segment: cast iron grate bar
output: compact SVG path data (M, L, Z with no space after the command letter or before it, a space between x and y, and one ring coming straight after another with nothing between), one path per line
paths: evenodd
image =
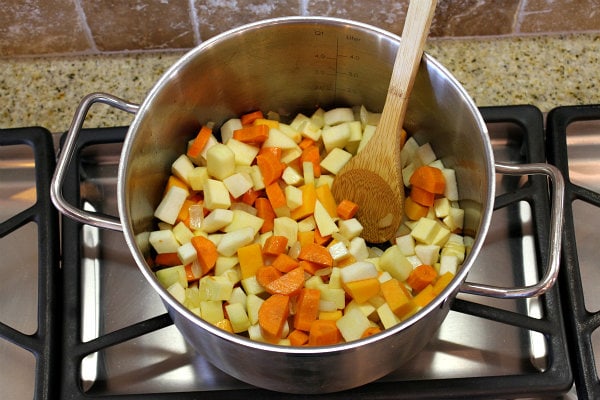
M0 337L32 353L35 358L35 379L34 398L39 400L56 398L58 391L59 361L60 349L59 330L60 326L59 315L60 281L59 254L58 250L60 246L58 216L50 200L50 182L55 163L55 157L52 136L46 129L39 127L7 129L0 131L0 146L28 145L33 151L35 169L36 201L32 206L13 216L0 224L0 239L9 235L25 225L34 222L37 226L38 268L37 328L35 334L27 335L0 322Z
M600 383L596 366L591 337L593 333L600 325L600 312L591 312L586 309L575 232L575 225L572 205L576 199L600 208L600 193L585 188L571 182L569 178L569 167L567 141L567 128L574 122L581 121L600 120L600 105L591 105L587 106L568 106L558 107L550 111L547 118L547 143L548 160L559 168L565 178L566 187L564 215L565 219L560 282L565 310L565 319L568 324L568 340L574 373L576 389L580 399L600 399Z
M544 311L541 319L457 298L452 307L453 311L489 319L534 331L540 332L547 338L548 356L548 366L544 371L515 375L424 380L407 380L399 382L378 381L346 392L323 395L286 395L256 388L246 389L152 394L152 399L178 399L197 398L234 399L238 398L279 399L283 397L295 399L321 398L338 399L356 396L367 399L423 399L427 398L444 399L516 397L522 394L532 397L567 392L571 386L572 378L566 346L558 289L554 287L540 298ZM69 252L69 265L65 265L65 294L64 298L65 336L64 348L70 351L64 358L62 384L63 398L73 399L93 397L99 399L145 399L149 394L121 394L117 395L84 393L79 382L81 359L87 355L138 336L156 331L172 324L167 314L109 333L110 337L82 343L79 336L80 329L78 292L80 286L78 281L80 254L75 250ZM542 113L536 108L529 106L510 106L506 107L486 107L481 109L485 122L511 122L523 129L526 134L526 142L523 151L528 162L545 162ZM518 190L498 196L495 208L509 207L520 201L526 201L532 205L539 264L545 266L549 212L549 202L546 179L540 177L530 177L525 185ZM109 142L123 141L126 132L125 128L84 130L80 136L78 146L80 150L102 138ZM65 195L70 202L79 203L79 172L75 161L70 169ZM65 243L79 243L81 224L64 219L63 234Z

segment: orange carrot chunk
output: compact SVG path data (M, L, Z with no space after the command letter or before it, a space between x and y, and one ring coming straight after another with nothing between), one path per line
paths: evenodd
M410 198L415 202L423 206L428 207L433 206L435 199L435 194L431 192L421 188L417 186L412 186L410 193Z
M309 331L312 323L316 320L319 312L319 304L321 292L317 289L303 288L298 296L296 312L294 316L294 328L305 331Z
M413 269L406 280L406 282L414 291L419 292L434 281L437 277L437 273L435 269L430 265L422 264Z
M218 256L217 247L213 242L206 238L202 236L195 236L191 238L191 242L197 253L197 258L202 270L203 275L207 273L215 266Z
M320 165L321 159L318 147L315 145L310 145L303 149L300 158L301 162L311 162L313 166L313 172L315 177L320 177L321 173L321 169Z
M297 260L285 253L280 253L273 261L271 265L281 272L286 273L291 271L299 266L299 262Z
M366 329L361 336L361 338L365 338L381 332L381 329L378 327L370 327Z
M358 210L358 205L350 200L344 199L338 205L336 209L336 213L341 219L345 220L353 218Z
M264 118L264 114L259 110L251 112L241 115L240 119L242 124L243 125L247 125L252 124L255 120L260 118Z
M438 168L426 165L419 167L414 171L409 180L410 184L435 194L443 194L445 189L445 179L442 171Z
M259 267L256 271L256 280L261 286L265 287L269 284L282 276L282 272L277 269L271 265L269 266L263 266Z
M283 207L287 206L285 195L278 182L274 182L265 187L267 197L271 204L271 206L274 210Z
M267 292L271 294L279 294L288 296L292 296L298 294L304 285L304 269L301 267L296 267L296 268L287 273L284 274L279 278L275 280L264 286Z
M309 332L309 336L308 345L313 346L319 346L332 345L341 342L341 334L338 329L335 320L315 320L312 324Z
M329 267L333 266L333 258L329 251L325 246L319 245L315 243L309 243L301 248L300 252L298 256L299 259L309 261L317 264L323 267Z
M263 219L263 224L260 229L260 233L265 233L273 230L274 224L275 213L272 207L270 201L264 197L260 197L255 200L254 208L255 207L257 211L257 216Z
M269 126L265 125L252 125L246 126L240 129L234 130L233 134L233 138L241 142L251 144L260 144L264 142L268 139L269 135Z
M297 330L294 330L289 334L287 338L292 346L301 346L307 343L308 341L308 334L302 331L295 329Z
M278 294L274 294L266 299L259 308L258 317L258 322L262 333L265 338L270 341L275 342L280 339L284 325L289 315L289 304L290 300L289 296Z
M279 235L272 235L267 238L263 246L263 253L269 255L274 255L276 256L283 253L287 250L287 245L288 241L287 237Z
M187 155L192 158L198 157L208 142L212 134L212 129L206 126L202 126L196 137L192 143L189 147L187 151Z
M283 163L270 152L266 152L256 156L256 163L258 166L261 173L263 179L263 183L267 186L277 181L281 177L283 172L285 168L285 164Z
M174 253L161 253L156 255L155 260L156 265L163 266L175 266L180 265L182 264L176 252L172 252Z

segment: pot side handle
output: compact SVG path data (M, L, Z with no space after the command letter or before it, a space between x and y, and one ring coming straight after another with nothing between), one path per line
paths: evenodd
M534 297L543 294L553 286L558 276L561 250L565 185L563 177L559 169L552 165L543 163L521 164L515 164L495 163L496 172L511 175L532 175L536 174L547 175L551 183L551 198L552 204L550 225L548 259L544 276L535 284L530 286L509 288L466 282L460 287L460 292L504 299Z
M74 154L76 140L81 130L86 116L91 106L96 103L102 103L130 113L135 114L139 109L139 105L131 103L106 93L91 93L84 97L77 108L75 114L68 131L66 139L58 157L57 164L51 183L51 199L57 209L66 216L79 222L101 228L122 231L122 225L118 218L110 216L105 216L91 212L78 208L67 202L62 193L62 189L67 169Z

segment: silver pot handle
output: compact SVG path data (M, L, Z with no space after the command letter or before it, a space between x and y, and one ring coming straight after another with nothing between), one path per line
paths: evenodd
M509 288L466 282L460 287L460 292L498 298L522 298L539 296L551 288L554 284L558 276L561 248L565 186L563 177L559 169L552 165L543 163L521 164L516 164L495 163L496 172L512 175L527 175L540 174L547 175L552 184L551 197L552 203L550 227L548 259L544 276L535 284L530 286Z
M57 164L51 183L51 197L52 201L58 210L63 214L79 222L98 227L114 230L122 231L122 226L118 218L109 216L105 216L80 209L67 202L63 196L62 189L66 172L74 152L76 140L81 130L88 111L93 104L98 103L102 103L130 113L136 113L139 109L139 105L131 103L114 96L103 93L91 93L83 98L76 111L68 132L66 139L58 157Z

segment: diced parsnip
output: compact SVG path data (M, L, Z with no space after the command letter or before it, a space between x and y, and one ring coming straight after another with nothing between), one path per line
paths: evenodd
M224 306L230 321L234 332L235 333L246 332L251 325L250 319L249 319L244 305L240 303L231 303Z
M339 233L347 239L350 240L354 239L356 237L360 236L363 230L362 224L355 218L344 220L338 221Z
M274 219L274 223L273 234L277 236L282 236L286 237L289 243L293 243L297 241L298 233L298 223L291 218L287 217L278 217Z
M313 124L318 127L321 128L325 125L325 111L324 109L319 107L315 111L311 116L310 119Z
M293 128L289 125L288 124L280 123L278 129L287 136L291 138L294 142L298 143L301 141L302 137L300 132Z
M339 289L342 288L341 275L341 268L337 267L333 267L330 275L328 284L327 284L329 288L335 288Z
M396 243L401 251L403 255L407 256L414 255L415 253L415 243L414 239L410 233L397 237L396 239Z
M162 199L155 211L154 216L162 221L172 225L174 224L181 209L189 193L183 188L176 186L171 186Z
M376 311L376 307L372 305L372 304L368 302L364 303L359 303L354 300L351 300L346 306L345 310L348 311L353 310L355 309L360 311L364 316L368 318L372 316Z
M320 177L316 179L316 187L321 187L319 186L327 185L331 188L333 185L334 175L330 174L325 174L322 170Z
M220 241L217 246L217 249L220 254L226 256L232 256L236 254L238 248L246 245L251 243L254 239L255 233L254 228L250 227L246 227L238 230L232 231L226 233L222 236Z
M205 217L201 228L204 232L211 233L215 232L223 228L232 222L233 218L234 212L228 209L216 209L211 212Z
M456 178L456 173L454 169L449 169L445 168L441 170L444 176L446 184L445 187L444 196L451 201L458 201L459 197L458 186Z
M235 155L231 149L225 144L217 143L208 150L206 165L209 176L210 176L221 181L235 172Z
M357 150L358 154L365 146L373 136L374 135L376 130L376 126L372 125L366 125L363 129L362 137Z
M209 179L204 183L204 205L208 210L212 210L220 208L225 210L231 206L231 201L228 190L221 180Z
M345 340L348 341L356 340L361 338L363 333L370 325L368 318L362 313L360 309L354 308L347 311L341 318L336 321L336 325Z
M297 143L278 129L272 127L269 131L269 136L267 140L263 143L263 147L275 147L283 149L281 150L297 149L298 147Z
M253 187L253 181L249 175L237 172L231 175L224 179L223 182L229 192L233 198L237 199Z
M201 300L228 301L233 290L233 285L229 279L225 276L214 276L209 275L202 277L199 281L199 293Z
M448 227L451 231L460 230L463 228L464 222L464 210L460 208L450 207L448 215L442 220Z
M229 149L234 153L235 164L238 165L250 166L258 153L260 149L256 146L241 142L232 138L225 142L224 142Z
M338 261L345 258L350 254L347 247L346 246L343 242L336 242L335 244L328 246L328 250L332 257L334 261Z
M188 175L189 184L192 189L196 191L203 190L204 184L209 178L207 168L204 166L200 166L194 168Z
M340 270L340 275L342 283L347 283L359 280L363 280L371 278L377 278L378 272L374 264L367 261L361 261L352 264L345 267Z
M377 313L382 324L385 329L388 329L400 323L400 319L393 313L390 307L386 302L377 308Z
M182 264L189 264L196 260L197 258L197 253L194 247L191 243L191 241L180 246L177 251L177 254Z
M214 269L215 276L216 275L221 275L224 273L228 270L234 268L238 263L238 258L235 256L228 257L224 256L219 256L217 259Z
M280 159L283 163L287 164L291 163L297 159L302 155L302 151L299 147L295 146L297 147L291 149L287 149L283 151Z
M416 168L414 163L411 162L406 165L402 170L402 174L403 182L404 186L409 187L411 187L410 180L410 179L414 172Z
M225 318L223 310L223 306L221 301L211 300L200 301L200 309L201 317L210 323L215 324Z
M353 155L355 155L357 151L361 141L363 133L362 132L362 127L360 121L353 121L348 123L350 130L350 136L344 148L347 151Z
M459 263L459 258L454 255L442 255L440 258L440 265L439 276L443 275L448 272L449 272L455 275L458 269Z
M401 151L402 168L405 168L409 164L416 162L420 162L417 157L417 152L420 146L416 140L412 137L409 137L406 141Z
M434 201L434 205L433 207L435 212L435 216L438 218L444 218L448 215L450 207L450 201L445 197L440 197L442 198L438 198Z
M242 128L242 124L240 118L232 118L223 123L220 129L221 137L221 143L227 143L233 136L234 131Z
M358 261L363 261L369 257L369 251L365 240L361 237L356 237L351 239L348 248L351 255Z
M316 199L315 204L314 215L315 221L321 235L323 236L327 236L339 231L338 226L320 201Z
M320 164L320 166L328 171L332 174L337 174L346 164L352 157L352 154L340 148L334 148L323 159Z
M334 148L338 148L342 149L348 142L350 138L350 127L346 122L341 124L327 127L323 129L321 137L327 153L331 152Z
M265 293L265 288L261 285L260 285L256 279L256 276L252 276L241 280L241 284L243 288L247 295L252 295L250 294L258 295L264 293Z
M411 234L416 241L422 243L429 244L433 243L435 238L438 233L440 226L435 220L428 218L424 217L419 219L413 228Z
M345 298L346 294L343 288L332 288L327 285L323 285L318 287L321 293L320 299L323 301L330 301L334 303L337 309L344 309L345 305Z
M405 281L408 277L413 268L412 264L408 260L402 253L400 249L397 245L392 245L383 253L379 259L379 266L381 270L389 272L391 276L401 281Z
M165 253L175 253L180 245L171 229L164 230L152 231L149 236L149 242L158 254Z
M287 166L284 170L282 174L282 178L285 183L289 185L298 186L300 186L304 182L302 174L301 174L295 169L290 166Z
M416 154L417 158L419 159L420 165L427 165L433 162L437 159L437 157L430 144L426 143L418 147Z
M368 125L377 126L379 123L381 117L381 113L377 113L368 111L365 107L361 105L359 109L359 118L363 128Z
M302 163L303 175L303 180L305 184L309 184L314 185L315 180L314 171L314 166L312 162L306 161Z
M176 176L187 184L190 185L189 179L189 175L191 171L196 167L189 158L185 154L181 154L171 165L171 172Z
M304 232L313 231L316 227L316 223L313 215L311 215L299 221L298 222L298 232Z
M255 294L250 294L246 296L246 306L248 317L252 325L258 324L258 314L260 307L264 301L263 299L259 297Z
M185 288L178 282L176 282L167 288L167 290L175 299L181 303L185 302Z
M340 107L329 110L325 111L323 115L323 119L324 125L328 126L332 126L340 124L346 122L354 121L354 113L352 108L346 107Z
M440 246L431 244L430 245L418 244L415 247L415 255L420 259L422 264L433 266L434 264L438 262L439 254L440 250Z
M184 289L188 286L186 275L185 268L182 264L177 266L169 267L161 269L156 272L157 279L161 285L165 288L169 287L175 283L179 283Z
M291 185L287 185L284 189L284 193L286 198L286 203L288 207L292 210L302 205L302 191L296 187Z
M174 235L177 240L180 244L184 244L190 242L191 239L194 235L192 231L182 222L178 222L172 229Z

